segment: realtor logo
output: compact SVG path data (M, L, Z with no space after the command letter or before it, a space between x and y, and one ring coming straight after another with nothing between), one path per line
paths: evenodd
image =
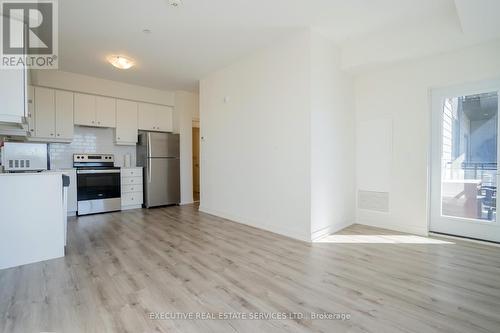
M57 57L57 2L54 0L24 1L1 1L2 51L1 68L20 68L25 67L41 69L56 69L58 64Z

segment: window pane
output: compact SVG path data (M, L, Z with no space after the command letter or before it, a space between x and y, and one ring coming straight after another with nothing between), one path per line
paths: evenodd
M496 92L456 97L446 99L443 108L442 121L442 215L490 221L495 221L496 217L497 155L498 119L498 96Z

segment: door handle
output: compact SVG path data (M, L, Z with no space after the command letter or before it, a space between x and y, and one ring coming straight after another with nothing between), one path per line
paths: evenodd
M148 164L148 183L151 183L151 178L152 178L151 176L152 172L151 168L152 170L152 165L149 160L149 158L147 162Z

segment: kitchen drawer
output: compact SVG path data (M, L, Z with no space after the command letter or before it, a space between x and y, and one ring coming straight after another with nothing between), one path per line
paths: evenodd
M143 191L143 189L142 184L135 184L133 185L122 185L121 187L121 191L122 193L139 192Z
M121 168L121 177L142 177L142 168Z
M121 196L121 202L122 206L142 205L143 201L143 193L141 192L131 192L129 193L123 193Z
M142 175L139 177L122 177L121 180L121 184L124 185L133 185L138 184L138 185L142 184Z

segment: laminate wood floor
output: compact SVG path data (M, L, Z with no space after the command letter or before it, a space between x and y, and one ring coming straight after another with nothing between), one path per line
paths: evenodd
M307 244L199 212L194 205L146 210L138 210L75 218L69 222L67 257L0 271L0 332L283 332L500 332L500 248L461 241L421 238L355 224L321 243ZM351 317L347 320L312 320L306 317L281 320L194 320L150 318L151 314L168 315L172 312L240 314L304 313L345 313Z

